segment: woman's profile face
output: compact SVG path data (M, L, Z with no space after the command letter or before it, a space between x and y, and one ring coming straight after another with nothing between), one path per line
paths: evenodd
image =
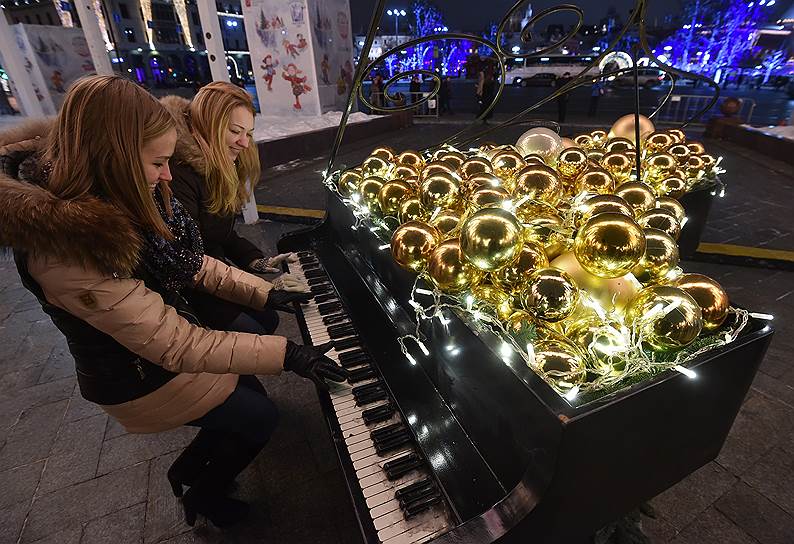
M169 181L172 179L168 162L173 154L177 138L177 134L175 129L169 129L168 131L157 137L145 143L142 149L141 154L146 181L152 193L161 181Z
M225 136L226 151L228 156L232 162L236 161L239 154L251 144L254 128L254 116L246 107L238 106L232 110Z

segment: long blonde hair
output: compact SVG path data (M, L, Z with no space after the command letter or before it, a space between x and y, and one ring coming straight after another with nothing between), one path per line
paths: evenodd
M119 76L87 76L76 81L67 93L50 135L44 158L52 165L47 186L51 192L63 199L76 199L90 195L103 197L125 213L136 225L153 231L168 239L173 236L158 212L144 173L141 152L145 143L176 127L172 116L155 98L136 84ZM170 189L167 184L161 182L160 187L169 212Z
M213 214L224 214L237 213L252 192L260 176L260 164L257 146L253 143L241 151L235 163L231 163L226 153L226 132L229 126L231 113L236 107L244 107L255 116L255 110L251 97L247 92L232 84L224 82L213 82L201 88L190 104L189 111L191 130L198 143L207 165L205 180L208 196L206 204L209 212Z

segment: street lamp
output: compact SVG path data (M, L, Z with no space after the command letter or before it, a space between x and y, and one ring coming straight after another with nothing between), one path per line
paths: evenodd
M407 14L405 10L393 9L387 10L387 15L394 16L395 20L395 44L397 43L398 37L398 19L400 16L405 17Z

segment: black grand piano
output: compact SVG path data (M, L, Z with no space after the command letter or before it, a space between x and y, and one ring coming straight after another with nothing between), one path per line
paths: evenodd
M320 393L323 408L356 511L365 543L462 543L519 542L548 543L587 542L591 534L686 477L718 455L773 334L766 322L753 319L736 341L687 363L696 378L672 371L581 406L563 399L521 361L503 359L498 340L462 315L448 313L444 323L437 319L422 323L421 331L428 355L412 345L412 361L402 353L396 339L415 330L414 311L407 303L415 277L399 268L382 242L366 227L357 228L352 214L335 194L329 191L326 219L318 226L287 235L278 244L279 252L298 251L301 262L290 265L290 272L306 277L316 297L300 308L299 319L305 342L319 344L332 340L336 347L328 354L352 371L350 382Z

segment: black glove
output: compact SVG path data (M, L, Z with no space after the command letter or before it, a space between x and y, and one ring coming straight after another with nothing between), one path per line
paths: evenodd
M291 305L294 302L305 303L312 299L314 295L311 293L299 292L290 292L276 289L272 289L268 294L268 298L265 304L265 308L281 311L289 313L294 313L293 309Z
M347 371L329 358L323 355L333 347L333 343L329 342L319 346L313 346L299 345L287 340L283 369L292 371L301 376L310 379L321 389L328 391L328 386L323 379L329 379L336 382L344 382L348 377Z

